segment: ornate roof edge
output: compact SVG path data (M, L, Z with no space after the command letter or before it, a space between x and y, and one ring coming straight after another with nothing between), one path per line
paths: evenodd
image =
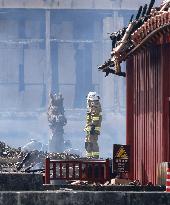
M151 1L148 7L146 3L144 6L140 6L135 19L133 21L133 14L132 16L128 25L128 26L118 31L111 34L110 38L112 41L112 48L111 55L110 59L106 61L103 65L99 66L98 69L106 73L106 77L110 73L125 77L126 73L122 72L120 64L128 58L128 57L141 48L145 47L145 45L153 42L160 41L162 33L170 34L170 0L164 0L160 6L153 8L155 0L151 0Z
M135 52L140 50L141 49L142 49L148 45L149 45L154 42L156 42L157 44L161 44L161 42L158 43L157 39L158 40L160 40L161 35L166 34L164 33L170 34L170 22L166 24L161 26L158 28L157 28L150 33L138 44L128 53L127 54L124 59L124 61L130 56L134 54Z

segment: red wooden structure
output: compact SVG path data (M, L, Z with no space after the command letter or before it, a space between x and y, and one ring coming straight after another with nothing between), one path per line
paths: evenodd
M98 182L103 183L110 179L110 170L109 159L103 160L51 160L48 158L46 159L45 168L45 184L50 184L50 180L81 180L93 182Z
M130 173L131 179L138 180L143 184L150 182L156 185L157 181L156 170L161 162L170 162L170 76L170 6L169 1L163 1L160 6L153 8L154 1L151 0L146 13L146 5L142 8L140 6L136 19L131 18L131 20L127 27L122 29L117 32L112 33L110 37L112 41L112 48L111 57L102 65L97 68L106 73L106 77L110 73L120 76L127 76L127 127L127 143L131 148L131 168ZM127 63L126 75L121 70L121 65L122 61L126 61Z
M166 183L166 192L170 192L170 163L168 163L168 166L166 172L167 170Z
M157 183L157 179L156 172L158 164L164 161L170 161L170 84L170 26L166 25L155 31L148 37L141 42L142 43L129 54L127 61L127 133L127 144L131 145L131 153L132 161L130 173L132 179L139 179L144 185L148 182Z

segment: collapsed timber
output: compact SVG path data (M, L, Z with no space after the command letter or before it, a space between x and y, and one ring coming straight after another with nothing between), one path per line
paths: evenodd
M70 161L91 161L85 158L81 158L77 155L61 153L50 153L37 151L37 150L29 152L22 152L20 147L19 149L13 148L0 141L0 171L1 169L0 178L1 183L0 187L0 191L19 191L26 190L24 191L33 190L39 190L43 191L49 190L72 191L72 190L87 191L150 191L165 191L165 185L154 186L150 183L144 186L137 180L133 181L120 179L115 176L112 172L111 166L109 174L110 174L109 179L103 183L99 181L87 180L81 180L77 179L71 180L64 179L56 181L52 180L49 184L45 184L44 177L45 179L45 161L50 158L53 161ZM62 165L63 176L66 175L67 165ZM92 169L85 169L83 174L82 172L82 176L85 174L91 174ZM79 176L79 166L75 167L75 176ZM99 175L99 170L94 169L94 175ZM51 177L53 177L53 173L50 173ZM73 174L73 170L70 170L70 166L69 169ZM53 170L52 166L49 170ZM57 176L57 170L56 173Z
M133 50L133 53L139 46L142 50L142 45L149 37L151 41L156 40L155 38L159 37L164 33L166 29L170 30L170 11L169 9L170 5L170 1L168 0L163 1L163 3L159 6L161 7L153 7L155 0L151 0L149 7L146 3L143 7L141 6L140 6L135 18L134 20L134 15L131 16L128 26L123 28L116 32L113 32L110 36L110 38L112 42L112 46L111 57L102 65L98 67L98 69L107 74L104 76L108 76L111 73L116 75L125 77L126 73L121 71L121 63L127 59L131 54ZM154 33L157 32L157 33L158 34L154 35L154 39L152 39L152 33L156 34Z
M50 153L36 150L28 152L22 151L20 147L18 148L13 148L7 145L3 142L0 142L0 171L3 172L19 172L17 171L24 172L28 172L26 173L35 172L41 172L43 173L45 169L45 159L48 158L55 160L70 160L77 159L81 158L79 156L75 154L59 153Z
M49 179L54 177L54 175L58 176L56 183L61 179L63 184L86 185L90 184L95 185L100 184L101 180L96 181L91 178L92 175L96 175L96 173L102 175L104 167L102 164L98 173L98 167L96 171L95 163L98 164L105 161L103 160L95 161L87 158L83 158L78 155L74 154L60 153L52 153L44 152L36 150L28 152L26 151L22 151L20 147L16 149L11 147L7 145L3 142L0 142L0 169L1 173L35 173L42 174L46 180L45 174L47 177L47 168L46 163L48 158L52 164L48 166L49 174ZM110 164L108 164L107 168L107 176L110 176ZM75 175L74 178L70 176L72 172ZM81 172L82 177L79 176ZM80 164L82 165L80 170ZM55 173L54 170L54 165L55 167ZM86 178L82 178L84 176Z

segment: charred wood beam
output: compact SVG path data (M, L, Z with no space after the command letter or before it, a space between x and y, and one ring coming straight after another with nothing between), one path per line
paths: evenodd
M142 12L143 7L141 5L139 8L135 19L138 20L139 19Z
M146 13L146 15L150 15L151 11L151 9L152 9L155 2L155 0L151 0L150 4L149 5L148 9Z
M107 62L106 60L105 63L97 68L100 70L103 70L109 68L110 67L114 67L114 64L111 60L110 58Z
M110 74L114 74L119 76L126 77L126 73L124 72L118 72L118 74L115 70L108 68L104 70L101 72L105 72L106 73L105 77L106 77Z
M134 15L135 14L132 14L130 19L129 23L133 21Z
M143 8L142 15L140 16L144 17L146 14L147 8L147 4L145 4Z
M27 153L22 161L17 168L18 171L22 169L23 166L26 162L27 161L30 159L30 153Z
M29 169L25 169L24 172L29 173L34 173L39 172L44 173L45 171L45 169L43 168L41 169L35 169L33 170Z
M119 71L121 72L116 72L113 68L112 70L109 66L107 67L106 67L102 69L97 68L103 72L105 72L105 77L106 77L110 74L114 74L119 76L126 77L126 73L124 72Z

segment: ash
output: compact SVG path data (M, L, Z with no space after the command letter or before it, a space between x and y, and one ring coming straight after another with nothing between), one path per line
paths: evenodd
M22 151L21 147L17 148L13 148L9 146L3 142L0 142L0 168L1 172L38 172L43 173L45 168L45 159L48 158L55 160L69 160L80 159L80 156L75 154L61 153L60 153L50 152L52 153L35 150L31 151Z

